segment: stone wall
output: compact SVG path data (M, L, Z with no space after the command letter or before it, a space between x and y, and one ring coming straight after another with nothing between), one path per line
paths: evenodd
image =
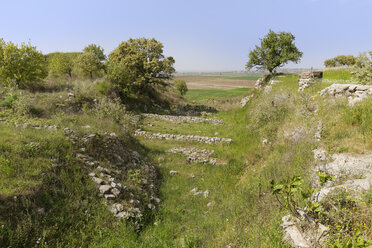
M223 143L231 143L232 139L228 138L210 137L201 136L195 135L185 135L169 134L153 133L145 131L137 130L136 130L134 135L137 136L142 136L146 138L153 139L175 140L178 141L194 141L202 143L212 144Z
M306 72L299 74L299 92L304 91L304 89L309 87L313 84L317 82L320 82L323 76L323 72L321 71L315 71L313 72Z
M161 119L166 121L175 122L181 122L200 123L210 123L214 125L222 125L225 123L224 122L219 120L213 119L204 118L188 116L179 116L169 115L149 114L142 114L143 116L151 118Z
M349 102L349 106L353 106L355 103L361 101L367 97L372 95L372 85L368 85L346 84L334 84L319 92L320 95L328 95L336 97L347 97Z

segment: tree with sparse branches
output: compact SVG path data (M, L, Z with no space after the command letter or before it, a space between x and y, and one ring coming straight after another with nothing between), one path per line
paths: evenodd
M268 34L261 40L260 46L256 45L255 49L251 50L249 54L249 60L246 65L247 69L257 68L258 69L263 69L268 70L270 74L274 73L276 69L290 62L298 63L300 60L303 54L294 44L295 36L288 32L283 32L275 33L274 31L270 30Z

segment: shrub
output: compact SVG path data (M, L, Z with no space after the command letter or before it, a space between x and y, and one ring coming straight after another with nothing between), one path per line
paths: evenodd
M372 83L372 51L369 51L369 56L365 53L361 54L356 58L356 62L354 68L354 77L358 82L362 84L371 85Z
M0 106L2 106L6 107L11 108L16 100L18 99L18 95L14 93L10 92L9 92L4 99L0 101Z
M96 84L96 89L100 94L104 95L108 95L111 90L112 89L110 84L107 82L103 81Z
M111 100L107 98L103 98L96 104L95 109L95 114L96 114L98 118L102 119L109 118L113 119L116 123L121 124L125 124L127 115L126 112L125 108L121 103L119 99L117 99Z
M175 80L174 85L178 91L179 91L182 96L185 95L188 90L186 82L183 80Z

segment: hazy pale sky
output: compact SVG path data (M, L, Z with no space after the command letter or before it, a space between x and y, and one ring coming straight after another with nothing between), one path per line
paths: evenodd
M136 0L129 1L107 0L103 1L91 0L66 0L62 1L44 0L0 0L0 35L4 40L19 43L29 41L44 53L59 51L80 51L87 45L93 43L101 45L107 54L118 46L120 42L137 37L155 38L163 43L165 54L175 58L177 71L220 71L243 70L250 51L269 30L292 32L296 37L296 45L305 54L298 65L290 64L286 67L321 67L325 59L342 54L351 54L356 55L360 52L372 50L372 0L219 0Z

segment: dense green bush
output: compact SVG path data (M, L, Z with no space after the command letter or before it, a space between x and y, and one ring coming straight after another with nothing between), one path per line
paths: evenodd
M364 84L371 85L372 83L372 51L370 51L368 57L367 53L364 53L358 56L354 67L354 73L353 71L354 76L359 83Z
M11 42L6 43L0 38L0 83L9 86L13 86L21 88L32 88L33 84L43 79L47 76L47 68L44 56L41 52L37 51L35 47L30 44L26 44L22 43L20 47L19 47Z
M182 80L175 80L174 85L178 91L179 91L182 96L186 94L188 90L187 86L186 81Z

